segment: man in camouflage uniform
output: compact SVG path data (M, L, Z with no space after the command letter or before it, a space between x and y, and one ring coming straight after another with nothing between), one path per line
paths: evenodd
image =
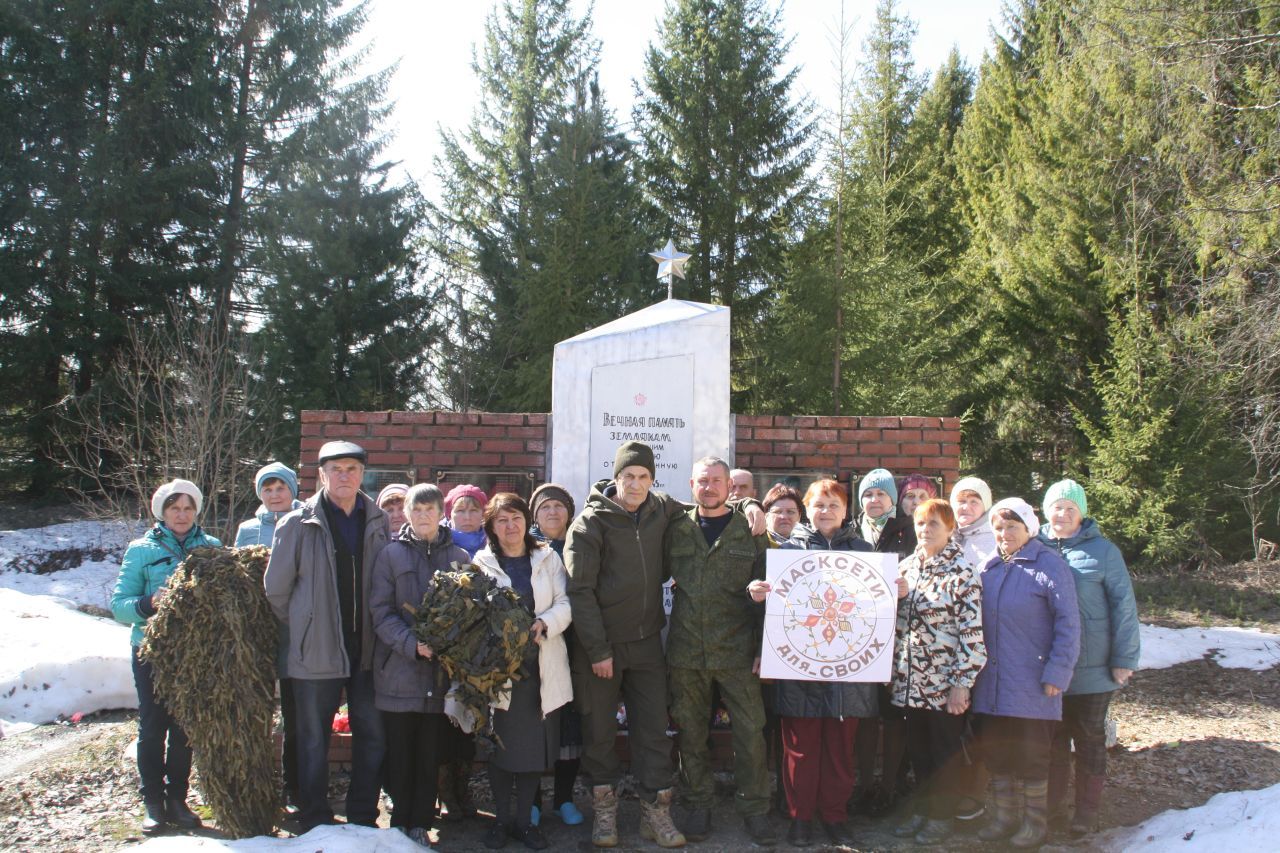
M708 713L714 684L730 712L735 759L736 805L755 844L772 845L776 839L768 820L769 785L763 729L765 718L758 675L763 607L752 602L746 588L753 579L764 579L767 536L753 536L748 522L726 505L730 487L730 468L724 460L709 456L694 464L691 488L696 506L672 522L667 536L666 563L675 584L667 650L673 706L670 711L680 731L680 768L690 812L682 831L689 841L700 841L710 836L710 812L715 800L708 744Z

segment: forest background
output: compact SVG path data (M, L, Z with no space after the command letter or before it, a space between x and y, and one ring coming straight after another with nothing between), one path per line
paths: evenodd
M1277 535L1280 479L1280 6L1231 0L1018 0L976 69L953 53L938 69L917 69L911 59L912 22L883 0L863 43L838 26L833 52L838 102L824 113L798 92L777 7L766 0L671 0L649 45L630 121L621 123L598 87L599 43L569 0L499 0L475 52L481 94L469 123L444 131L430 198L386 160L389 70L366 76L359 60L368 6L329 0L104 0L68 3L13 0L0 6L0 459L6 489L53 501L70 492L132 505L162 477L187 475L204 486L222 520L248 514L250 470L268 458L294 459L302 408L548 411L554 343L666 296L647 254L670 237L692 256L675 296L731 306L735 413L951 415L964 419L963 468L986 477L997 493L1037 497L1051 481L1072 475L1089 489L1091 512L1132 559L1165 564L1241 558Z

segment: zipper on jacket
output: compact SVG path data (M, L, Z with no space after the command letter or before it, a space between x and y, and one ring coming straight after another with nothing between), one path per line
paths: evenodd
M329 528L327 522L320 519L324 514L323 506L316 505L309 521L319 525L327 534L329 542L329 547L325 549L327 561L331 569L330 577L334 599L339 608L337 619L338 650L341 656L346 661L349 678L356 672L347 653L343 640L341 623L340 598L338 592L337 569L337 561L333 546L333 532ZM312 599L313 619L315 606L315 594L313 590ZM304 517L301 521L305 523L309 520Z
M635 535L638 552L639 550L642 566L642 579L646 590L648 585L648 577L647 564L640 534L640 524L638 514L635 520ZM641 593L642 605L641 638L645 638L644 629L647 622L647 612L648 598L647 594Z

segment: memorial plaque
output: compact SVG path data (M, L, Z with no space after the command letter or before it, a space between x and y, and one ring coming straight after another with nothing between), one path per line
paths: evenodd
M688 475L693 463L693 390L694 360L692 356L676 356L597 367L592 372L590 464L596 478L614 478L613 463L617 447L628 440L642 441L653 448L655 456L655 488L684 500L690 499Z

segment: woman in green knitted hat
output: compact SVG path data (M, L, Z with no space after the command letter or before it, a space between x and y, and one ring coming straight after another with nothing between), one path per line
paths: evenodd
M1101 533L1095 520L1088 517L1088 502L1082 485L1068 478L1049 486L1042 505L1048 522L1041 527L1040 538L1047 545L1058 550L1072 569L1081 617L1081 649L1071 684L1063 698L1062 721L1052 747L1048 799L1051 821L1062 822L1065 817L1065 797L1073 741L1075 748L1075 812L1070 824L1070 834L1076 838L1096 830L1106 771L1105 721L1113 692L1126 684L1138 665L1140 649L1138 615L1131 579L1119 549Z

